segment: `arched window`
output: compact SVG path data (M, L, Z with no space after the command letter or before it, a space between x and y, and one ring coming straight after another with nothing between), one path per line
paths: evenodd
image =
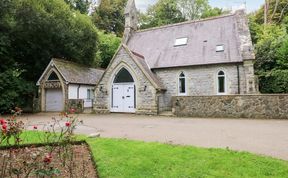
M185 95L186 93L186 78L184 72L181 72L179 76L179 83L178 81L179 85L178 83L179 87L178 85L179 89L179 94L181 95Z
M50 75L48 79L48 81L59 81L59 79L56 73L53 71Z
M218 80L218 94L222 94L226 93L226 83L225 72L221 71L218 72L218 78L217 76Z
M127 69L123 68L118 72L118 73L115 78L114 81L114 83L133 83L134 81L133 77L131 75Z

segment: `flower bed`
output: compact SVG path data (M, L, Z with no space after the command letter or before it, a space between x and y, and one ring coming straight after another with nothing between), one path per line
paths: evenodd
M74 177L89 178L98 177L95 168L96 166L92 159L88 144L85 142L77 142L74 133L76 126L82 122L77 119L77 115L75 113L75 109L71 109L67 112L60 113L58 119L54 117L52 118L52 122L47 123L44 127L45 132L35 132L42 144L27 145L23 145L23 137L21 137L25 126L23 122L17 120L17 116L21 114L22 111L19 107L12 111L13 115L8 119L0 119L0 177L14 177L18 178L23 177L68 177L72 178ZM34 130L38 129L38 125L33 125Z
M93 159L88 145L83 141L78 142L74 142L70 144L60 144L62 143L54 144L44 144L22 145L18 147L0 147L0 163L1 167L5 169L0 169L0 175L4 177L47 177L69 177L94 178L98 178L97 173L95 169L96 166ZM49 154L51 146L54 150ZM1 165L5 163L7 165Z

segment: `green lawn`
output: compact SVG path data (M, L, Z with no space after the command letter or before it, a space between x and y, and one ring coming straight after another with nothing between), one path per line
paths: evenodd
M210 177L231 177L235 178L240 177L257 177L262 178L267 177L288 178L288 162L267 157L263 157L243 152L238 152L221 149L206 149L187 146L175 146L157 143L148 143L137 141L132 141L120 139L106 139L102 138L96 139L89 139L84 137L80 137L86 139L92 150L100 177L119 178L128 178L133 177L138 178L145 177L166 178L175 177L179 178L181 177L186 178L191 177L195 178ZM29 137L29 143L39 142L37 134L33 132L26 132L25 135L26 144Z

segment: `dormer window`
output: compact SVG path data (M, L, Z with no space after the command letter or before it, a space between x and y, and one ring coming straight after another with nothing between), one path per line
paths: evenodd
M216 52L224 52L224 45L217 45L216 48Z
M174 47L180 46L187 45L188 39L189 38L186 37L182 38L178 38L175 40Z

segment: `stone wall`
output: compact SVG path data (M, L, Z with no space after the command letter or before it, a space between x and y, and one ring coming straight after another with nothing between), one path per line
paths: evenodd
M68 102L66 106L65 105L65 110L68 111L71 109L75 109L76 111L76 113L83 113L84 109L84 100L82 99L68 99Z
M229 95L225 96L199 96L177 97L172 98L173 107L173 111L175 115L182 117L201 117L224 118L246 118L269 119L288 119L288 95Z
M167 90L160 98L159 103L160 110L171 110L172 104L171 100L173 96L178 96L178 84L179 76L182 71L184 72L186 76L187 96L206 96L217 95L217 76L219 71L222 70L225 72L227 85L226 84L227 94L238 94L238 75L237 64L218 64L220 65L197 66L161 69L154 69L154 71L163 84ZM246 81L243 64L239 64L239 70L240 94L246 94Z
M68 101L68 86L66 85L65 80L63 77L54 66L49 66L48 70L47 70L42 79L40 82L39 91L38 90L39 96L40 110L42 111L46 111L46 89L49 88L60 88L62 89L63 97L63 106L62 110L66 109L65 108L65 106ZM52 72L55 72L57 75L59 79L59 81L57 82L49 82L48 79L49 77Z
M157 91L141 70L129 55L126 50L122 47L117 54L110 65L109 65L100 82L96 87L95 92L94 111L97 113L109 113L111 108L111 104L113 79L120 69L124 67L128 70L133 77L135 82L136 90L136 114L152 114L154 115L158 113L158 97Z

